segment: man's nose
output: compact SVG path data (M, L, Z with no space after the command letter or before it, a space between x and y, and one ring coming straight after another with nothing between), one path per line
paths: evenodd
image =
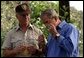
M24 15L26 16L23 18L27 19L28 17L28 15Z
M26 15L26 20L28 17L28 15Z

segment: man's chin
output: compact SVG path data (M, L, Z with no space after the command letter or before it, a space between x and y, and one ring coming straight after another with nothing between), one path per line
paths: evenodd
M23 23L24 26L25 24L25 26L30 24L28 23Z

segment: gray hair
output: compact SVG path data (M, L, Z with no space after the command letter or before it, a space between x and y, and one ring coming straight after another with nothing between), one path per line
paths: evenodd
M58 18L59 16L57 12L53 9L48 9L44 10L41 14L40 18L41 18L46 15L47 15L47 17L51 19L54 18Z

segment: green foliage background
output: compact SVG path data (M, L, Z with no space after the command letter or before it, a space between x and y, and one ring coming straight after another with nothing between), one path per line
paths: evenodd
M7 34L8 31L18 24L18 22L15 16L15 11L14 10L16 6L17 5L21 3L21 1L1 1L1 46L3 42L6 34ZM59 14L59 1L56 1L56 3L54 3L46 1L32 1L28 2L30 6L32 11L31 16L31 23L33 24L43 31L43 32L47 39L48 32L46 28L45 29L45 25L44 25L39 17L41 13L41 11L46 10L44 9L50 8L55 9ZM78 11L72 7L70 10L70 19L71 23L72 23L79 29L80 33L79 50L80 48L80 56L83 56L83 12L82 11Z

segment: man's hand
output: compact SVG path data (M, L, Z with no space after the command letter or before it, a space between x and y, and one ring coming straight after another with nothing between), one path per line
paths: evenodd
M6 57L11 57L12 55L12 57L17 55L17 54L21 53L25 50L25 46L17 46L19 47L15 47L14 49L9 48L4 50L3 52L3 56Z
M59 34L56 29L56 28L53 24L49 24L51 25L47 25L49 26L48 30L55 38L56 34Z
M36 47L34 46L28 46L27 49L30 54L35 54L36 52Z
M15 47L13 51L15 51L17 53L22 53L26 48L26 46L25 46L19 45L21 46Z

